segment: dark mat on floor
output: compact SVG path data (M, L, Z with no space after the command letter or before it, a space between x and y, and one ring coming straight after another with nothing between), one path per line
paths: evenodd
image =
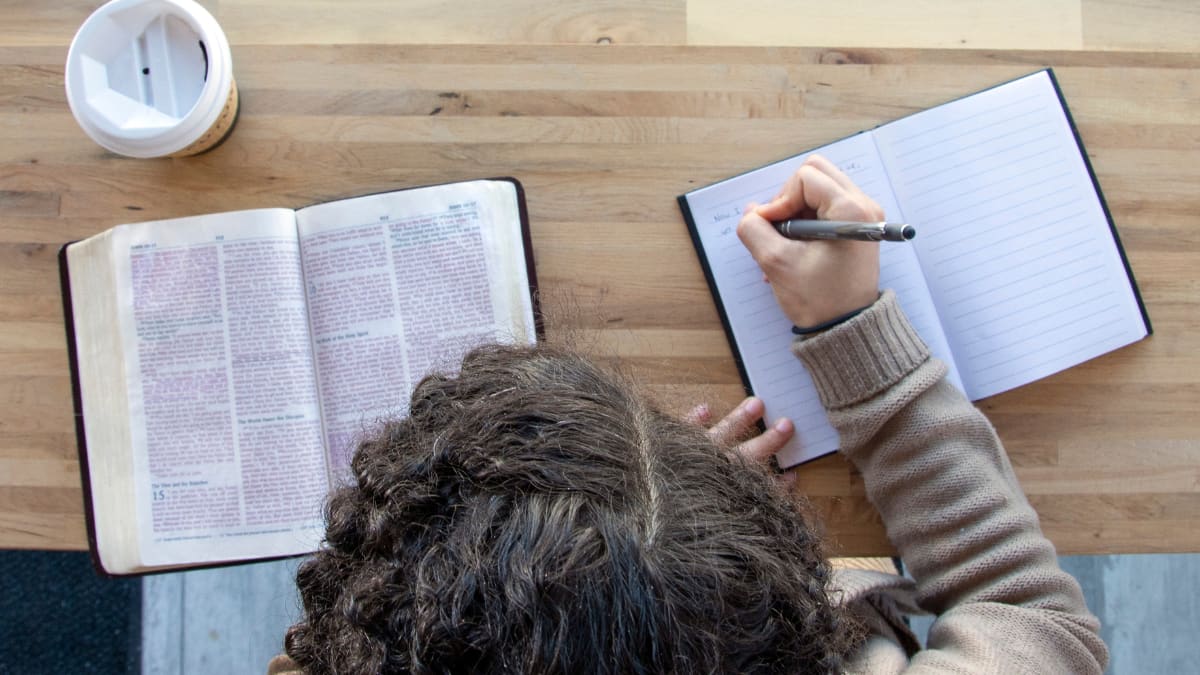
M140 579L108 579L97 576L87 552L0 551L0 664L0 675L28 675L68 673L96 673L135 674L139 672L141 595Z

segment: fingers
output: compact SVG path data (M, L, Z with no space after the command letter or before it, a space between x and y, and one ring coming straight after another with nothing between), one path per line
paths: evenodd
M831 161L819 155L812 155L805 162L830 177L842 190L834 199L824 204L824 208L818 211L822 217L833 219L851 219L873 221L884 220L884 214L882 208Z
M690 424L702 426L707 426L711 421L712 414L708 405L703 403L697 405L688 412L684 417L684 421Z
M813 164L804 163L789 179L780 195L769 203L759 206L755 211L764 219L776 221L796 216L807 209L820 213L847 191L834 178Z
M881 207L843 172L835 165L824 157L817 155L813 155L808 158L807 163L829 176L833 180L843 189L843 193L839 196L840 205L830 201L822 215L834 219L845 217L873 221L883 220L885 215ZM834 208L844 213L831 213Z
M804 163L817 169L831 178L842 188L847 191L854 192L859 189L850 178L835 165L831 161L820 155L815 154L809 156Z
M747 397L737 407L722 419L708 431L709 436L719 445L726 446L734 444L754 431L758 420L762 418L765 411L765 407L761 400L754 397Z
M799 216L854 220L883 220L883 210L854 183L852 179L825 157L813 154L809 156L801 166L788 180L777 197L769 203L753 209L759 216L769 221L778 221Z
M793 424L788 418L781 418L761 434L757 433L757 424L765 412L765 407L759 398L749 397L709 430L710 437L721 446L730 446L749 436L750 438L737 445L735 451L747 459L758 462L763 462L782 449L791 439L796 431Z
M780 220L797 215L805 211L818 211L833 200L841 193L854 189L854 183L830 161L819 155L811 155L788 180L777 197L768 204L762 206L757 209L765 218L772 220Z
M777 421L763 433L748 440L737 446L736 451L748 459L758 462L765 462L773 455L780 451L791 439L796 431L790 419L782 418Z

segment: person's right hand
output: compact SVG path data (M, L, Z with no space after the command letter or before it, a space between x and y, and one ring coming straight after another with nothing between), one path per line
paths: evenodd
M812 154L787 182L778 196L768 204L748 207L737 228L738 236L762 269L782 310L795 325L805 327L817 325L872 304L878 298L879 259L877 242L837 240L798 241L787 239L776 231L771 222L795 218L877 222L885 219L881 207L854 184L851 179L825 158Z

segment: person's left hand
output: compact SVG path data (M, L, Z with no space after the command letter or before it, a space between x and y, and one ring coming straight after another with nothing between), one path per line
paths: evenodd
M707 405L702 404L695 407L686 417L688 421L708 428L708 435L721 447L733 447L734 451L751 461L766 462L789 442L795 431L793 423L787 418L781 418L763 432L756 435L758 422L763 418L766 408L760 399L752 396L745 399L721 420L710 426L712 414ZM796 477L790 472L779 476L784 482L790 484Z

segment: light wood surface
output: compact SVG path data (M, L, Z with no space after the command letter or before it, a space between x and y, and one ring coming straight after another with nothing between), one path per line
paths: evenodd
M739 379L674 198L681 192L1048 65L1055 68L1121 233L1157 333L1146 341L980 404L998 428L1047 533L1063 553L1200 551L1200 207L1199 16L1192 2L1071 0L980 2L979 20L942 13L935 2L878 3L881 14L859 9L817 13L818 3L671 1L643 2L455 3L452 14L441 3L207 1L231 38L243 109L233 136L214 152L181 160L130 160L105 153L80 131L65 104L62 70L70 37L96 3L3 3L0 31L0 547L73 549L86 547L56 263L58 246L123 222L265 206L297 207L335 197L471 177L514 175L526 186L551 338L570 338L592 355L626 364L667 408L679 412L704 399L720 410L741 399ZM891 553L859 477L840 457L829 457L803 469L801 487L824 517L834 551L858 555Z

